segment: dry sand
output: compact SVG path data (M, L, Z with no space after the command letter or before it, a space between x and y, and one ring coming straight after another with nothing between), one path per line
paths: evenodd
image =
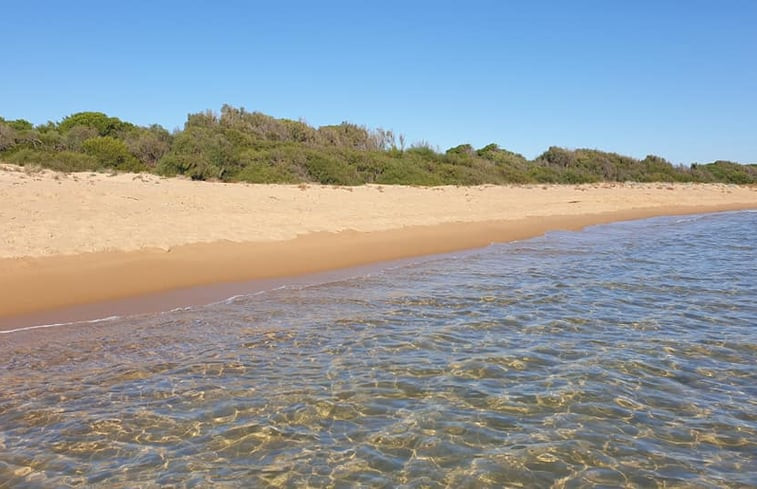
M3 164L0 175L0 328L35 321L30 316L12 321L8 318L64 307L106 301L207 284L299 275L399 258L484 246L490 243L534 236L553 229L577 229L592 224L653 216L757 208L757 188L719 184L605 184L570 186L399 187L371 185L351 188L310 185L257 185L196 182L145 175L63 174L48 171L32 172Z

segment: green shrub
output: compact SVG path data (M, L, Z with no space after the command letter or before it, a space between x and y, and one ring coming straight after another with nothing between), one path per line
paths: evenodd
M522 184L535 183L536 181L533 175L530 174L527 165L523 165L523 167L516 166L514 165L505 164L497 166L497 172L500 177L496 183L511 183Z
M543 166L538 164L532 164L528 171L528 176L530 180L540 183L561 183L561 176L559 171L555 168L547 166Z
M426 145L418 145L410 147L407 151L405 152L428 160L438 159L440 155L437 154L430 146Z
M11 127L19 131L32 130L33 128L33 124L27 120L21 119L6 121L3 122Z
M121 121L120 119L113 117L109 117L105 114L100 112L79 112L66 117L59 123L58 128L60 132L64 133L77 126L85 126L95 128L100 136L115 136L120 132L129 128L134 127L131 123Z
M249 150L242 152L239 156L242 169L230 178L236 181L243 181L251 183L298 183L306 180L306 170L300 165L305 163L305 154L300 152L296 146L288 149L284 148L273 150Z
M151 171L165 175L183 175L200 180L215 179L273 183L314 181L326 184L352 185L370 182L389 184L423 185L500 183L584 183L602 181L636 181L757 183L757 167L724 161L690 167L674 166L663 158L651 155L641 160L594 149L570 149L551 147L533 161L491 143L476 151L469 143L453 147L441 154L426 143L418 143L405 150L405 138L399 135L399 148L394 131L381 129L372 130L347 122L315 128L304 122L277 118L224 105L219 114L209 111L189 115L183 129L172 134L159 126L140 127L100 112L80 112L66 117L59 123L50 122L35 127L23 119L7 121L0 116L0 156L6 161L71 171L82 169L107 168L130 171Z
M323 184L342 185L357 185L362 183L358 177L356 169L347 164L337 153L331 153L324 151L309 150L306 156L305 168L313 181Z
M201 117L192 117L193 123L173 138L171 149L158 162L157 171L162 174L169 175L184 174L196 180L219 179L229 179L243 168L238 156L239 150L229 141L219 127L213 127L212 116L207 114Z
M294 183L299 183L303 181L292 173L287 172L285 168L269 164L252 164L243 169L234 176L234 181L241 181L251 183L265 183L270 184L277 183L281 184Z
M146 170L146 167L129 152L126 144L122 141L109 136L98 136L84 141L81 146L84 153L95 158L101 168L113 168L122 171L137 172Z
M222 169L214 165L206 159L196 156L170 153L161 158L156 166L156 172L161 175L166 176L171 176L184 175L189 177L193 180L207 180L221 178L223 175Z
M360 181L366 183L375 183L380 180L392 163L393 158L389 157L384 152L375 151L365 152L356 151L349 153L348 164L354 166L359 176Z
M98 161L91 156L85 154L68 151L52 151L46 152L29 149L23 149L4 158L9 163L16 164L22 166L36 165L53 170L64 172L71 172L92 171L98 169L99 165Z
M165 129L158 125L154 125L149 128L136 128L126 133L123 137L129 151L147 167L155 167L156 163L171 149L171 136Z
M385 161L386 167L376 180L376 183L382 184L403 185L413 185L430 186L441 185L445 183L440 174L431 170L425 159L406 152L404 157L400 159L387 157Z
M743 165L727 161L718 161L708 164L692 164L692 170L700 181L713 181L736 184L753 184L757 183L757 168L753 165Z
M559 183L579 184L588 183L592 183L600 181L600 176L578 169L567 169L560 175Z
M460 155L471 156L475 154L475 150L473 148L470 144L462 144L448 149L446 152L447 155Z
M0 121L0 152L7 150L12 149L16 144L17 131L10 126Z

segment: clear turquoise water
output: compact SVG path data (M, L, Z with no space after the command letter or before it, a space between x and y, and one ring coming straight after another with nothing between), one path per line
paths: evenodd
M284 288L189 310L0 335L0 487L586 487L757 487L757 212L739 213L663 218L594 227L578 233L556 232L536 239L434 258L364 276L314 286Z

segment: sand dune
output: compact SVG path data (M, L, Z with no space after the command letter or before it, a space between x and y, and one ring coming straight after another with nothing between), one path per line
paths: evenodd
M491 242L532 236L555 228L576 229L589 224L659 215L757 208L757 188L719 184L601 184L570 186L401 187L372 185L352 188L311 185L257 185L196 182L145 175L67 174L26 171L22 168L4 165L0 174L0 317L210 283L295 275L384 260L485 245Z

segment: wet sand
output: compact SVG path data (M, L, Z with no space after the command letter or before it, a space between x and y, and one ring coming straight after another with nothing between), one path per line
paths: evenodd
M117 314L149 312L208 302L270 286L252 280L276 280L405 258L461 250L540 235L553 229L576 230L588 225L647 217L757 208L757 188L731 185L607 184L572 186L501 186L416 188L388 186L368 186L349 188L308 185L254 185L195 182L144 175L30 173L7 165L0 170L0 304L0 330L6 330L28 325L98 318Z

